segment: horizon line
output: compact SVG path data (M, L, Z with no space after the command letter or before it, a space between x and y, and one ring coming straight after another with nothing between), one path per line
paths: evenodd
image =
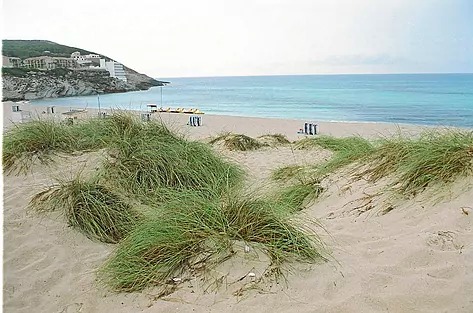
M155 77L153 74L153 78L157 79L176 78L214 78L237 77L262 77L285 76L350 76L373 75L440 75L465 74L469 75L473 74L473 72L405 72L401 73L326 73L320 74L322 73L316 74L271 74L249 75L218 75L212 76L208 75L200 76L169 76Z

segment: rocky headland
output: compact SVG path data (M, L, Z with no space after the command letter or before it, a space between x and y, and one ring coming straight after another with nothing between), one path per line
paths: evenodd
M123 65L126 81L111 76L107 69L96 67L84 67L77 66L73 68L58 67L53 69L34 68L30 66L11 64L8 60L12 58L18 60L37 57L45 55L55 57L67 58L71 56L71 51L78 51L82 53L93 53L82 49L61 45L53 42L40 40L3 40L2 54L4 63L2 69L2 101L14 101L75 96L82 96L99 94L146 90L154 86L163 86L166 82L156 80L144 74L139 73ZM107 56L99 55L103 59L112 60ZM5 61L10 64L5 66Z
M162 86L165 82L158 81L127 68L125 70L127 78L127 82L109 76L109 73L105 70L69 69L42 70L14 68L16 69L4 69L2 74L3 86L3 101L34 100L32 99L51 98L73 96L82 96L98 94L124 92L142 90L146 90L154 86Z

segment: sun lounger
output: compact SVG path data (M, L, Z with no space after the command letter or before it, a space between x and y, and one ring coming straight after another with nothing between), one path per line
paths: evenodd
M306 123L308 122L304 123L304 127L303 129L299 129L298 134L312 135L316 135L317 133L317 124L311 123Z
M188 125L191 126L195 127L197 126L201 126L202 124L202 120L200 116L190 116L189 119Z

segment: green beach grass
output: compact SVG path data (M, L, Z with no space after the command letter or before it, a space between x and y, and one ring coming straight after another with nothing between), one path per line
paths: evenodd
M242 188L245 173L237 166L222 159L207 144L189 141L173 133L160 123L154 122L143 123L131 115L119 113L104 119L92 119L69 125L47 121L38 121L20 126L5 134L3 159L8 161L8 170L26 173L34 162L49 163L55 154L104 149L105 157L88 179L77 177L69 181L61 181L33 197L29 207L41 213L56 211L62 213L68 224L93 240L117 244L115 251L99 271L100 280L115 291L135 291L154 286L167 288L170 279L185 272L217 265L232 254L232 241L239 241L257 245L270 256L273 266L278 268L287 262L298 261L311 263L326 259L328 252L314 230L304 227L304 221L295 222L292 215L302 204L300 191L289 191L281 198L275 199L245 194ZM253 141L240 136L235 146L248 150L255 146Z
M70 181L62 182L57 186L52 187L34 196L30 203L31 207L40 212L59 211L64 215L68 225L81 232L91 239L107 243L117 243L125 237L143 218L142 214L120 197L119 193L115 193L104 186L92 181L86 181L78 177Z
M315 179L310 180L288 185L284 187L278 191L277 199L282 203L287 205L287 207L294 211L291 212L299 211L314 201L321 195L324 190L319 181Z
M6 132L3 138L3 152L2 159L5 173L10 173L23 174L27 173L34 162L38 161L43 164L49 164L54 154L63 153L70 153L84 148L76 142L70 128L63 124L48 120L38 120L28 123L17 124L13 129Z
M173 283L173 279L187 274L198 275L213 268L234 254L233 243L237 241L256 246L269 256L272 267L279 269L291 262L316 263L328 259L328 250L309 222L299 211L313 202L323 191L320 181L329 174L351 165L350 171L357 176L376 181L384 177L393 177L393 188L405 195L412 195L432 186L444 186L463 176L471 175L473 171L473 133L465 131L432 131L415 138L394 137L369 141L360 137L336 138L323 136L302 140L293 144L300 149L319 147L333 151L332 158L322 164L288 166L275 170L273 178L282 182L272 193L265 195L249 194L244 191L245 172L238 166L225 160L213 150L209 144L189 141L172 132L159 122L143 122L130 115L119 113L106 118L81 121L71 126L49 121L40 121L19 125L4 135L3 159L6 173L26 173L35 162L49 163L56 154L70 154L76 151L104 150L104 158L87 178L77 177L69 181L62 181L38 194L29 202L32 209L43 213L53 211L61 212L68 224L93 240L116 244L115 250L98 272L100 281L114 291L137 291L156 286L166 291ZM221 141L230 149L248 151L263 146L258 140L242 135L225 134L214 139L213 143ZM277 134L273 139L280 144L288 144Z
M199 274L198 271L212 269L222 260L222 256L232 256L232 242L236 240L243 241L249 244L261 244L265 251L271 258L273 266L278 267L288 261L317 262L325 259L326 250L319 238L311 231L291 221L288 214L281 212L281 208L269 201L241 195L232 195L223 200L207 199L194 195L194 201L188 202L188 206L173 206L172 202L164 205L172 210L161 208L160 218L152 218L135 229L117 248L115 252L99 272L101 280L116 291L138 291L151 286L159 286L163 288L172 283L172 278L181 277L187 273Z
M109 147L112 142L121 128L125 128L123 121L132 118L122 113L114 114L110 119L87 119L71 125L65 123L47 119L42 119L34 120L28 123L15 124L13 128L9 130L4 134L3 141L3 153L2 158L5 173L26 174L34 162L38 162L42 164L49 164L54 156L61 153L68 154L79 151L91 151Z
M359 175L366 176L373 182L389 175L394 176L392 187L400 193L408 196L416 194L429 187L434 187L442 188L458 178L473 175L473 131L448 130L426 131L418 138L410 138L402 137L382 139L374 152L367 157L368 167Z
M234 151L247 151L256 150L264 146L267 146L267 144L262 143L255 139L251 137L241 134L224 133L210 140L209 144L213 144L223 142L223 145L228 149Z
M473 173L473 132L451 129L429 130L415 138L399 136L369 141L360 137L337 138L326 136L304 139L295 143L295 147L299 149L309 149L316 146L332 151L334 155L328 162L304 167L290 166L278 169L273 172L273 180L288 180L309 173L319 178L352 164L357 164L350 171L359 178L366 177L373 182L385 177L393 177L393 182L390 186L399 193L408 196L414 195L431 186L443 187L460 177L465 177Z
M281 134L268 134L257 137L257 139L260 143L274 147L277 146L290 144L290 142L285 135Z
M319 165L316 168L317 175L322 176L333 172L341 168L364 158L371 154L375 148L371 142L366 139L357 136L351 137L339 138L327 136L321 136L319 137L303 139L295 143L295 149L308 149L314 147L320 147L331 151L334 153L332 157L329 161Z

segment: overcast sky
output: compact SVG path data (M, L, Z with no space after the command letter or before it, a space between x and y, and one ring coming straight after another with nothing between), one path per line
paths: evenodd
M3 0L2 15L3 39L43 39L100 53L117 60L134 69L155 77L301 74L346 73L464 72L473 72L473 0L196 0L192 1L176 0L83 0L77 1L55 0Z

